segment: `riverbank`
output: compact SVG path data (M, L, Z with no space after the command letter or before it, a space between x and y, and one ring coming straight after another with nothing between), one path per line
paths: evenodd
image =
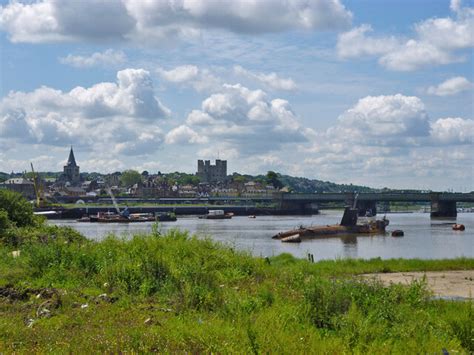
M434 297L449 299L470 299L474 298L474 270L446 270L442 271L410 272L379 273L367 274L361 276L369 279L374 278L381 281L383 284L388 286L394 283L408 285L414 282L426 282L428 288L433 293Z
M433 300L425 281L416 281L404 286L394 284L385 286L376 280L361 280L357 274L417 271L474 270L474 259L462 258L447 260L361 260L345 259L313 263L284 254L269 258L255 257L208 240L197 239L175 229L163 234L155 228L149 235L139 235L127 240L110 237L98 242L86 240L68 228L44 227L30 230L31 235L15 246L3 244L0 250L0 352L176 352L301 353L309 351L338 353L347 352L438 353L444 348L451 352L472 352L473 303Z
M232 213L239 216L247 216L251 215L260 216L298 215L315 215L320 212L316 209L281 209L270 207L240 206L226 205L162 205L163 206L156 205L154 206L136 206L128 207L130 213L157 213L172 212L178 215L184 216L195 215L206 215L211 210L222 210L226 213ZM60 208L62 207L36 209L35 211L39 213L47 211L55 211L55 214L45 215L49 219L78 219L85 216L95 215L100 212L116 212L115 206L75 206L77 207ZM128 206L119 206L123 209Z

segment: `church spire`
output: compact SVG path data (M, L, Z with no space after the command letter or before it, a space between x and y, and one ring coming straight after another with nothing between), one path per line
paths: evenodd
M72 145L71 147L67 163L67 166L71 166L76 167L77 165L75 159L73 150Z

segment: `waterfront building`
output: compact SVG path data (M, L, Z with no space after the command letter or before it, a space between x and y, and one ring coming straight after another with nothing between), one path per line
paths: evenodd
M26 199L31 199L35 198L35 194L34 183L31 181L27 179L20 177L22 178L12 178L5 181L4 183L0 184L0 188L3 188L11 190L19 193L23 195Z
M115 172L111 174L110 174L105 177L105 184L112 187L113 186L119 186L120 184L120 180L122 173L120 172Z
M217 159L215 162L215 165L211 165L209 160L204 161L202 160L198 160L198 169L196 174L201 180L201 182L213 183L220 182L225 182L227 175L227 160L221 160Z

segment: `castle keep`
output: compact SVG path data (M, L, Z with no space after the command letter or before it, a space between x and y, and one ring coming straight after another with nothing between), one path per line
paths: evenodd
M227 174L227 160L221 160L217 159L215 162L215 165L211 165L209 160L204 161L202 160L198 160L198 170L196 174L201 180L201 182L213 183L218 182L222 182L226 180Z

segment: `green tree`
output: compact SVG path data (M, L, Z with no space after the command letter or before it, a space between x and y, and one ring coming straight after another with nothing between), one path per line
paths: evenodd
M232 178L234 182L239 184L243 184L247 182L247 178L245 176L241 175L235 175L237 176L233 176L233 178Z
M197 176L192 174L183 174L177 181L179 185L188 185L197 186L200 182L200 177Z
M280 181L279 176L280 175L273 171L268 171L266 177L267 183L271 184L272 185L276 188L279 189L283 187L284 186L282 182Z
M9 190L0 190L0 211L4 211L7 215L9 220L19 227L27 226L35 224L35 220L33 212L33 206L20 194L16 192Z
M6 232L11 226L11 222L8 217L8 214L5 210L1 209L0 210L0 236L4 235Z
M2 172L0 172L0 183L5 181L9 179L9 174Z
M120 178L120 181L123 186L128 187L141 182L142 180L142 176L138 171L134 170L127 170L122 173L122 174Z

